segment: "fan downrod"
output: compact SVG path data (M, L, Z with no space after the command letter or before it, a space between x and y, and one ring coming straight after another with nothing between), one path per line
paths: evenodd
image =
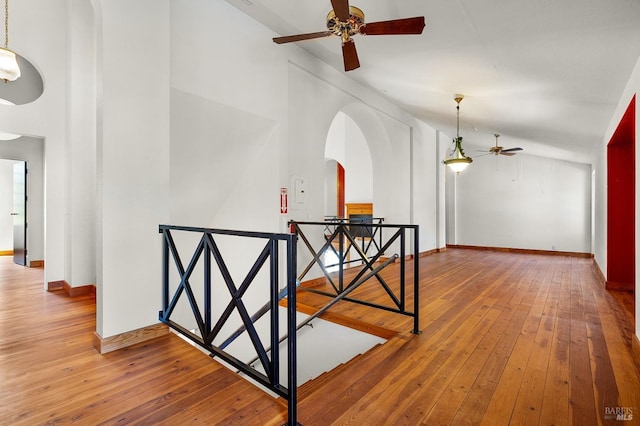
M500 135L498 134L494 134L495 138L496 138L496 142L494 147L490 148L490 152L496 155L499 155L501 152L503 148L502 146L498 146L498 139Z

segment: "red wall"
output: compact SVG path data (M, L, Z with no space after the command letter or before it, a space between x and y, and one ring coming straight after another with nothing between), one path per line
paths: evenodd
M345 170L343 166L337 161L337 217L345 217Z
M607 146L607 195L608 199L607 238L607 288L630 290L635 290L635 123L635 96L634 96Z

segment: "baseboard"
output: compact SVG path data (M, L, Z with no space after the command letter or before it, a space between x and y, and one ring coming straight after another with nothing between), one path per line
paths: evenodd
M424 257L438 253L446 251L446 247L441 247L443 248L436 248L429 250L421 252L419 252L418 258ZM413 260L414 256L413 254L410 254L405 256L405 260L409 261ZM382 261L386 261L389 257L381 257L380 260ZM399 263L401 259L396 259L395 263Z
M606 280L605 283L605 287L607 290L624 291L634 291L634 284L632 283L622 283Z
M434 254L446 251L446 247L441 247L443 248L437 248L422 252L421 251L418 257L425 257Z
M43 268L44 266L44 260L34 260L29 262L29 267L34 268Z
M93 346L100 354L104 354L118 350L140 343L170 334L169 327L165 324L160 323L150 326L141 328L109 337L103 338L96 332L94 332L93 341Z
M12 256L14 254L13 250L0 250L0 256Z
M623 283L607 280L604 274L600 268L597 262L594 257L593 262L593 269L596 275L600 281L607 290L620 291L629 291L633 292L635 289L634 283Z
M58 280L60 281L52 281L47 283L47 291L53 291L64 290L64 286L67 282L63 280Z
M606 278L601 269L598 263L595 258L593 256L592 267L596 275L603 286L606 286Z
M477 246L469 245L459 245L447 244L448 248L466 249L481 250L527 254L536 254L553 255L586 258L592 258L594 257L592 253L573 252L565 251L549 250L527 249L500 247Z
M67 295L71 297L76 297L91 294L95 296L96 292L95 285L86 285L73 287L68 283L64 280L58 281L47 282L47 291L56 291L63 290Z
M390 257L386 256L381 256L379 259L380 262L385 262L391 259ZM413 254L407 254L409 255L405 255L405 261L410 261L414 258ZM399 256L392 262L395 263L400 263L401 260ZM356 268L359 268L361 266L356 266Z
M631 342L632 348L632 352L634 355L635 359L640 359L640 341L638 336L634 333L632 339L632 344Z
M95 296L96 292L95 285L86 285L73 287L65 282L64 291L71 297L75 297L90 294Z

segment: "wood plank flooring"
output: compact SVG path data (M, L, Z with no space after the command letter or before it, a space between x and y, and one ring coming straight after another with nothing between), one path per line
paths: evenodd
M606 292L593 269L591 259L537 254L508 253L462 249L453 249L421 258L421 335L411 334L411 318L340 301L330 312L397 332L386 344L377 346L351 362L300 387L299 422L305 425L442 425L552 425L640 424L640 350L634 331L631 294ZM261 392L173 334L101 356L92 347L92 334L95 329L95 300L89 295L72 298L43 290L42 270L17 267L9 257L0 257L0 425L79 424L167 424L274 425L286 423L286 404ZM299 292L298 300L308 306L322 307L328 299L308 292ZM606 418L610 410L630 409L634 419L626 422ZM378 290L363 285L359 295L375 299L383 297Z

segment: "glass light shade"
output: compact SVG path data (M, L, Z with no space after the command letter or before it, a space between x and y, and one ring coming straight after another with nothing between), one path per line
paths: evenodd
M455 145L455 150L448 159L444 160L444 164L450 167L454 172L459 173L465 169L473 160L469 157L465 156L461 146L462 141L462 137L458 137L454 139Z
M13 81L20 77L21 74L20 69L17 63L16 56L14 52L8 49L4 48L0 48L0 79L4 79L6 81Z
M454 160L445 161L445 164L450 167L451 170L457 173L459 173L463 171L470 163L469 159L452 159Z

